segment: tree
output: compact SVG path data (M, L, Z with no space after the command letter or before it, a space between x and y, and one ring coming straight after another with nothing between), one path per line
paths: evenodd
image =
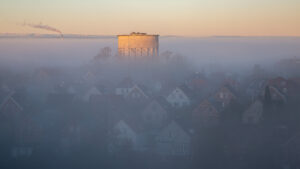
M173 54L173 52L167 50L167 51L162 52L160 55L161 57L167 61L171 59L171 57Z
M109 47L105 47L100 50L100 51L94 58L95 61L99 61L109 59L107 58L111 57L112 53L112 49Z

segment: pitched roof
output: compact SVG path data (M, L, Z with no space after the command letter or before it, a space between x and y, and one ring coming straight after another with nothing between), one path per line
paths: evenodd
M13 97L14 92L10 92L2 101L0 104L0 112L1 110L9 101L18 107L18 108L21 112L23 109L23 108Z
M219 112L218 112L217 108L213 107L215 106L207 100L205 100L201 102L193 111L193 113L213 113L209 115L218 116L219 116Z
M270 88L270 92L274 94L271 95L272 99L276 99L274 100L278 99L281 100L285 102L286 101L286 97L285 94L280 91L277 87L273 86L269 86Z
M211 96L208 100L211 104L218 112L222 112L224 109L224 107L222 103L216 100L212 97Z
M148 97L145 93L138 85L134 85L130 91L127 95L127 96L131 96L132 93L137 91L137 92L141 93L141 94L144 98L148 98Z
M138 118L135 118L131 116L130 117L128 116L124 116L120 115L123 117L119 117L116 119L114 119L113 124L114 127L120 123L123 123L130 127L130 129L131 129L136 133L140 133L143 129L141 123L140 119L139 121Z
M149 112L154 111L159 112L166 113L166 111L160 104L160 103L155 100L152 100L145 108L143 111L144 112Z
M167 97L171 95L174 91L178 90L184 94L188 99L192 99L194 98L194 94L193 94L192 90L185 85L181 85L177 87L176 87L172 90L166 95Z
M217 94L221 91L230 92L228 93L232 94L233 98L237 98L237 94L238 95L230 86L225 85L221 87L208 99L210 103L211 103L215 106L214 107L218 109L218 111L222 109L223 106L222 105L222 104L217 97ZM219 109L220 107L221 109Z
M180 85L178 88L182 90L184 93L185 94L187 94L185 95L191 99L194 97L194 93L193 92L187 85L183 84L184 85Z
M172 141L189 142L191 139L190 135L176 122L175 121L171 121L167 126L163 128L159 134L157 136L158 140L160 138L164 138L168 137L169 141ZM176 130L176 134L171 132L175 130Z

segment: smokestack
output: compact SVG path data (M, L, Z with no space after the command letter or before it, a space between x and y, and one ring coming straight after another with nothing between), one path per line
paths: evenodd
M41 24L35 24L25 23L24 21L23 26L28 26L33 28L46 30L54 32L59 33L62 39L63 39L63 35L61 31L55 28L48 25L44 25L40 23Z

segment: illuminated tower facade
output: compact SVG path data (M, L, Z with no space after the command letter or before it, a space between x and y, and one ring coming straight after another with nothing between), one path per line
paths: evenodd
M141 58L145 59L150 58L157 58L159 54L159 35L149 35L145 33L139 33L133 32L129 35L118 35L118 54L121 58L128 59L137 59Z

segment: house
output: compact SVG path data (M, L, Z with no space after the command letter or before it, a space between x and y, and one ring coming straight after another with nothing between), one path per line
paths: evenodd
M84 100L82 101L88 102L89 101L91 97L101 95L102 94L97 87L94 86L94 87L89 88L85 93L82 98Z
M183 86L179 87L176 87L166 98L167 102L173 107L180 107L189 106L191 103L191 98L188 93L190 92L186 91L189 90L185 87L181 87ZM186 88L187 90L185 90Z
M223 108L224 108L228 105L230 104L233 99L236 99L236 95L233 92L229 86L222 86L214 95L213 97L215 101L219 102L219 104L220 102Z
M146 125L146 128L161 128L162 126L165 122L167 118L167 113L163 107L155 100L153 100L148 104L142 113L142 120L145 127Z
M2 151L10 154L12 158L25 157L29 157L33 154L34 132L35 128L36 129L34 124L31 120L26 113L22 113L25 109L14 99L19 97L12 91L6 90L6 91L0 90L0 126L1 130L0 135L0 141L2 144L5 143L5 145L10 152Z
M243 114L242 117L242 122L245 124L257 124L262 120L263 114L263 104L261 100L258 99L250 105Z
M281 93L285 95L287 97L293 96L297 96L299 93L299 84L293 80L291 79L286 79L281 77L277 77L269 80L268 83L269 86L273 86L275 88Z
M125 96L126 99L128 99L141 100L148 99L148 97L145 93L138 85L134 85Z
M231 88L235 90L239 90L239 89L241 85L239 81L229 77L227 77L227 79L226 77L222 83L223 86L227 86L226 85L231 87Z
M195 90L201 90L206 87L207 87L208 84L206 76L205 77L204 73L200 72L196 72L192 74L191 77L189 77L187 81L187 85L191 88Z
M114 152L119 150L117 149L123 148L136 149L138 135L137 134L124 120L119 120L121 121L117 122L113 128L110 133L110 140L109 151L113 153Z
M285 94L281 92L280 91L279 89L273 86L269 86L269 89L272 101L277 102L286 102L287 99ZM265 92L266 92L264 89L263 96L265 96Z
M247 87L246 88L246 95L248 95L251 99L253 101L260 97L262 94L266 86L267 82L267 80L261 79L256 79L252 81L251 81Z
M288 84L288 80L282 77L278 77L268 80L268 85L275 86L278 88L280 88L280 90L284 90L284 88L286 88Z
M220 116L219 111L214 107L212 103L207 100L204 100L194 109L192 114L194 126L200 126L198 125L205 127L215 126L219 124L219 120Z
M191 142L191 138L187 132L174 121L171 121L170 123L159 132L156 138L156 152L161 155L168 156L189 156L191 151L190 148Z
M35 124L32 120L32 119L25 115L23 115L22 119L18 121L18 126L17 124L14 128L14 138L11 143L12 143L10 149L10 153L13 158L23 158L23 157L27 158L33 155L34 154L35 146L36 146L41 133L40 134L39 130Z
M115 93L116 95L120 95L125 97L131 90L134 85L134 84L133 80L129 77L128 77L124 79L117 85L117 87L115 89Z
M1 97L0 104L0 111L1 115L8 116L18 116L21 111L23 111L23 107L13 98L14 92L9 92L6 96L4 93Z
M286 160L289 166L289 168L299 168L300 166L300 133L298 132L287 141L283 146L286 158Z

